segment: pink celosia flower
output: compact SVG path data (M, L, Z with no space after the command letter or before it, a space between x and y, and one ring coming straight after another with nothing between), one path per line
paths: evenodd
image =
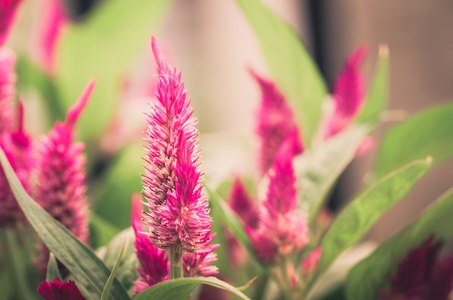
M145 151L145 161L149 164L145 166L144 185L143 193L147 201L146 205L150 212L145 214L145 223L149 228L148 236L154 245L161 248L167 248L171 246L181 247L183 251L196 252L203 252L209 250L208 246L214 237L210 235L212 219L209 215L208 203L202 191L201 176L199 169L197 130L195 126L197 122L192 116L193 109L189 106L191 101L186 98L186 92L181 81L181 74L169 66L154 38L152 38L152 49L157 62L159 78L156 96L158 101L148 116L149 125L146 134L147 145Z
M301 270L302 274L306 274L314 272L317 268L319 263L322 251L322 247L321 246L317 248L312 252L304 259L302 263Z
M45 0L41 2L40 8L42 9L40 27L38 34L38 42L35 53L36 53L38 62L44 69L48 73L53 73L55 66L55 54L59 40L68 22L65 11L64 10L63 1L59 0Z
M308 241L308 227L306 215L297 209L297 190L295 185L296 181L292 161L294 154L294 143L297 143L297 135L289 135L280 148L276 156L274 164L269 172L269 183L266 197L260 215L260 223L257 230L246 228L252 240L253 246L259 258L264 261L275 262L277 255L287 256L291 253L300 249L306 245Z
M138 195L134 195L132 199L133 208L132 219L132 224L135 234L136 239L134 244L135 248L135 252L142 268L136 268L140 275L140 276L134 283L134 294L136 295L155 284L166 280L170 279L169 270L170 265L164 249L160 249L151 244L147 236L143 231L142 225L140 221L140 215L142 210L141 203L141 197Z
M359 68L368 51L367 47L361 46L348 58L334 84L333 92L334 106L334 110L332 116L327 121L327 126L324 135L325 139L335 135L349 125L359 112L365 97L365 85L363 76Z
M438 257L442 244L443 243L434 241L434 236L432 235L421 245L407 254L399 263L396 273L390 279L390 285L388 289L382 289L379 294L381 299L386 300L412 299L417 300L426 300L430 299L447 300L453 289L453 254L439 262Z
M58 277L51 282L45 281L40 284L37 291L39 295L43 297L47 300L59 300L63 299L68 300L84 300L86 299L81 293L76 285L74 281L70 280L67 282L62 282Z
M26 191L30 191L30 179L32 171L35 166L35 160L33 156L33 146L31 137L24 131L24 114L23 103L19 101L18 126L18 131L0 133L0 144L13 168ZM5 226L14 227L17 223L25 220L25 218L15 199L6 179L6 177L2 169L0 169L0 228Z
M13 114L13 102L15 94L15 90L16 76L14 69L15 61L15 56L13 52L7 49L0 49L0 135L11 130L12 126Z
M251 198L248 194L244 185L240 178L236 177L233 182L229 199L229 204L231 207L241 219L243 222L252 228L256 228L258 224L259 220L258 213L258 209Z
M85 158L82 153L84 146L82 143L74 143L75 125L79 117L90 97L95 85L95 80L92 80L86 87L76 104L68 110L66 119L64 123L57 122L47 137L43 140L39 150L39 165L38 180L36 196L37 202L51 215L60 222L82 241L86 243L88 236L88 217L87 204L85 201L86 188L84 183L86 176L84 170ZM48 251L41 242L38 247L40 253L40 257L38 261L38 269L43 272L45 271L48 258Z
M5 43L7 36L9 30L14 19L15 15L16 9L21 0L0 0L0 47Z
M216 244L208 247L207 252L199 253L184 253L183 260L183 271L184 277L209 276L214 275L218 273L218 267L211 265L209 265L217 261L217 256L214 252L220 245Z
M257 113L257 127L256 131L260 139L259 163L261 173L263 176L273 164L276 153L288 134L297 130L297 126L293 116L292 110L279 90L274 83L259 76L255 72L251 71L251 73L260 86L262 95L260 107ZM295 154L300 154L303 150L303 145L299 138L299 143L294 144L299 147L294 148Z

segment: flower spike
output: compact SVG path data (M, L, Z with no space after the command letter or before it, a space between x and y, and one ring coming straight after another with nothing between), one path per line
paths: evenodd
M74 281L70 280L67 282L62 282L58 277L51 282L45 281L40 284L37 291L39 295L43 297L47 300L58 300L62 299L71 300L84 300L86 299L81 293Z
M13 102L15 94L16 75L14 70L16 58L15 54L11 50L7 49L0 49L0 135L5 133L11 131L12 125L13 115Z
M0 48L5 43L8 33L14 19L15 15L16 9L21 0L0 0Z
M88 219L87 204L85 200L86 188L84 183L86 177L84 169L85 162L85 158L82 153L84 146L82 143L73 143L75 132L74 127L93 90L95 84L95 80L91 80L75 105L68 110L66 121L62 123L57 122L47 137L44 138L40 146L39 153L39 163L38 182L36 196L37 202L51 215L60 222L82 241L86 242L88 238ZM48 259L48 250L41 241L38 245L38 250L40 254L37 263L38 270L43 273L45 272Z
M144 224L149 227L148 237L154 246L164 249L169 249L172 268L171 274L173 278L182 276L182 261L183 251L195 253L210 252L209 246L214 236L210 234L212 226L212 220L209 214L208 202L202 191L198 144L198 132L196 128L197 120L192 116L193 110L190 106L190 99L186 99L186 92L181 81L181 73L172 68L167 62L153 36L151 45L157 64L159 78L156 95L157 101L148 115L148 125L145 138L147 143L144 154L146 163L145 168L145 173L142 177L144 182L143 194L146 199L145 205L149 208L149 212L144 214ZM177 268L178 274L174 273Z

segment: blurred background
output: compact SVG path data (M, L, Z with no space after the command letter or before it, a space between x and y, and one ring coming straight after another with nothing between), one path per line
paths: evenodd
M388 109L397 111L395 115L402 119L419 110L451 100L453 96L453 35L453 2L449 0L392 1L388 0L345 0L341 1L327 0L297 1L262 0L274 11L284 19L298 32L317 62L330 87L345 59L358 45L367 44L371 50L364 66L365 77L370 80L376 60L378 46L382 43L388 44L390 51L390 95ZM183 80L186 84L199 124L198 128L202 134L202 147L208 149L203 158L207 174L222 167L224 174L240 172L254 164L253 158L221 146L225 156L215 156L216 162L211 161L209 149L215 148L216 140L208 137L214 133L229 136L242 136L248 145L253 140L254 116L260 96L258 87L246 70L251 67L266 76L270 76L262 57L252 30L233 0L182 0L172 3L158 30L149 34L156 35L174 66L183 71ZM385 214L371 232L370 238L381 241L399 230L408 223L430 202L452 185L453 163L448 163L429 172L426 179L418 184L406 199ZM373 151L365 157L355 161L348 169L337 184L330 203L332 210L340 207L357 192L373 163ZM65 8L73 22L83 23L85 16L100 3L109 0L64 0ZM143 42L143 54L137 57L135 77L148 76L149 70L154 74L154 67L150 60L149 39ZM140 102L135 109L126 108L138 114L123 123L144 122L141 112L146 106L146 102ZM43 3L37 0L24 3L22 15L32 14ZM19 17L18 31L26 31L38 21ZM33 52L29 42L13 38L10 43L26 52ZM377 138L396 121L383 123L376 133Z

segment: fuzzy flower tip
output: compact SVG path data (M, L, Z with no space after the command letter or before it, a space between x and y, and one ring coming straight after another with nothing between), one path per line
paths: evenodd
M334 111L332 116L328 120L325 135L325 139L335 135L348 126L358 113L363 103L365 96L365 85L363 75L360 70L360 66L363 60L366 56L368 52L368 48L365 46L361 46L348 58L334 84L333 93L334 105Z
M44 138L39 149L39 166L38 179L36 198L39 204L51 215L60 222L82 241L87 241L88 235L87 204L85 201L86 188L84 183L86 175L84 170L85 158L82 153L84 146L82 143L74 143L75 125L79 117L90 97L95 85L95 80L92 80L86 87L76 104L68 110L66 119L63 123L57 122L47 137ZM41 255L38 261L38 269L43 272L45 271L48 257L48 251L42 243L38 243L38 249Z
M27 134L24 128L24 111L23 104L20 100L19 104L18 119L18 129L14 131L0 134L0 144L20 181L26 191L30 191L30 182L31 174L35 166L35 160L33 154L33 146L32 139L28 133ZM24 222L25 218L9 186L5 175L2 169L0 169L0 228L5 227L14 227L19 222Z
M14 19L15 15L16 9L21 0L0 0L0 47L5 43L7 36L8 33Z
M438 257L443 243L435 241L433 234L421 245L407 254L400 262L398 266L397 271L390 279L390 288L379 292L380 299L386 300L409 299L425 300L432 299L447 300L453 289L453 254L439 261Z
M132 226L134 230L136 239L134 245L138 261L140 262L141 268L136 268L140 276L134 283L133 291L136 296L139 293L157 283L170 279L169 272L169 267L170 265L167 257L165 251L156 247L149 242L148 238L144 232L140 220L140 215L142 210L141 199L140 195L134 195L132 198L133 211L132 218Z
M53 73L55 66L55 56L58 43L62 33L68 22L64 8L63 1L59 0L46 0L42 2L41 9L42 21L37 35L38 37L38 43L36 46L36 50L37 60L47 73Z
M269 183L266 197L260 215L260 223L256 231L250 228L246 228L251 237L254 248L259 258L264 261L275 262L276 256L279 255L285 256L304 247L308 242L308 233L309 233L306 215L297 209L297 190L295 186L296 179L292 163L294 142L294 136L289 135L278 151L273 167L269 170Z
M198 132L196 128L197 121L192 116L193 110L190 106L190 100L186 98L186 92L181 81L181 73L172 68L165 59L156 41L153 36L152 41L152 48L157 64L159 78L156 95L157 101L148 115L148 126L145 139L147 143L144 154L146 163L143 178L144 184L143 193L147 201L145 205L149 208L149 213L144 214L145 219L144 223L149 227L148 235L152 243L159 248L167 248L171 246L180 246L184 251L193 252L206 252L214 236L210 235L212 219L209 215L208 202L202 191L198 145Z
M285 98L278 89L276 85L271 81L267 80L260 76L251 69L250 72L257 82L260 87L262 95L260 105L257 114L257 124L256 131L259 137L259 168L263 176L273 164L276 153L288 134L298 129L294 119L291 107L287 103ZM300 154L303 150L303 144L299 139L298 148L294 148L295 154Z
M259 220L258 214L258 210L252 199L250 197L243 182L242 182L240 178L236 177L233 182L229 199L229 204L233 210L237 213L244 223L253 228L257 227Z
M59 300L63 299L70 300L84 300L86 299L81 293L76 285L74 281L70 280L67 282L62 282L58 277L51 282L45 281L40 284L37 291L39 295L41 295L44 299L49 300Z

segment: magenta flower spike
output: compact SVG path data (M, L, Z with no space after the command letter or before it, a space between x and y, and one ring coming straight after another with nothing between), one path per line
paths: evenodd
M317 268L319 264L320 259L322 252L322 247L320 246L314 250L304 259L302 263L301 270L302 274L313 274L313 273Z
M67 282L62 282L58 277L51 282L45 281L40 284L37 290L38 294L43 297L47 300L59 300L63 299L68 300L84 300L86 299L81 293L74 281L70 280Z
M21 0L0 0L0 48L5 43L9 30L14 20L16 9Z
M442 246L442 242L435 242L434 235L431 235L423 244L408 253L400 262L396 272L390 279L390 285L388 289L381 289L379 294L380 299L387 300L409 299L426 300L433 299L448 300L453 288L453 254L439 262L438 257Z
M15 90L16 76L14 69L15 63L16 58L14 53L10 50L6 49L0 49L0 136L6 132L10 132L12 127L13 119L13 102L15 94Z
M136 268L140 275L140 276L134 283L134 288L133 286L134 294L136 295L155 284L170 279L169 270L170 265L165 250L160 249L151 244L147 236L143 231L142 225L140 219L140 215L142 211L141 199L140 195L133 195L132 200L132 226L134 230L136 239L134 243L136 256L139 262L140 262L141 268Z
M259 168L263 176L273 164L277 152L287 135L298 129L294 119L292 110L282 93L278 89L275 83L265 79L251 70L250 72L256 80L260 87L262 95L260 106L257 113L257 124L256 131L259 138ZM303 149L303 142L299 139L299 148L295 149L294 155L302 153Z
M36 49L38 63L42 66L47 73L52 74L55 68L55 58L57 45L65 27L68 23L68 19L64 10L63 1L59 0L47 0L42 3L42 12L41 10L42 20L38 36L38 43Z
M230 206L242 220L246 224L252 228L256 228L259 222L258 209L254 202L248 194L244 185L240 178L236 177L233 182L229 199L229 204Z
M18 108L18 129L12 132L0 134L0 144L20 181L26 191L30 191L30 182L31 174L36 164L33 154L33 146L32 139L29 134L25 132L24 125L24 111L23 104L20 100ZM25 217L17 203L9 186L5 175L2 168L0 170L0 228L5 227L10 227L14 228L18 222L25 222Z
M38 183L36 189L36 198L38 203L51 215L60 222L82 241L86 242L88 238L88 217L87 204L85 200L86 187L85 186L85 174L84 170L85 158L82 153L84 146L82 143L74 143L75 125L80 115L88 101L94 88L96 81L92 80L88 84L76 104L68 110L66 119L63 123L57 122L54 127L47 136L43 140L39 148L39 162ZM38 271L45 272L49 253L44 244L39 242L38 247L40 256L37 262Z
M324 137L328 138L335 135L349 125L359 112L365 97L365 81L359 67L366 56L368 52L368 48L364 46L361 46L348 58L334 84L333 92L334 106L334 111L332 116L328 120Z
M162 53L154 37L151 44L157 64L157 69L159 77L156 96L157 100L148 116L148 126L145 139L147 143L145 150L145 175L142 176L144 183L143 193L147 201L145 205L149 208L149 213L144 213L145 223L149 228L148 236L152 244L160 248L170 250L171 272L172 278L182 277L182 257L183 251L195 253L200 252L209 252L209 246L214 236L210 234L212 220L209 215L208 202L202 191L198 144L198 132L195 126L198 122L192 116L193 110L190 106L190 100L186 98L186 92L181 81L181 73L170 67Z
M252 240L253 246L259 258L266 262L276 263L277 256L286 256L304 247L308 242L308 235L309 231L307 221L307 216L297 209L297 199L296 178L292 164L294 144L297 143L297 135L293 134L288 136L280 148L278 152L273 166L268 173L269 179L269 183L266 197L260 215L260 223L257 230L246 228Z

